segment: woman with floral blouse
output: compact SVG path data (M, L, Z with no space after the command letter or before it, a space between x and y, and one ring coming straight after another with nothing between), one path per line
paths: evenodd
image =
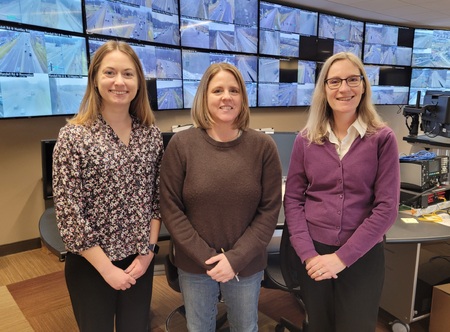
M74 312L80 331L124 331L148 331L154 262L160 225L159 196L159 175L163 146L160 130L154 124L155 120L148 101L145 79L140 61L133 49L124 42L108 41L99 48L93 57L89 68L87 89L78 114L67 123L60 131L53 155L53 186L55 209L58 227L68 251L65 264L65 276Z

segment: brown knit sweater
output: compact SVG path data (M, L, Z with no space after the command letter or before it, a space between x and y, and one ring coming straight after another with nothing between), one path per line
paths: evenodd
M234 271L242 276L249 276L265 268L267 261L266 248L273 235L282 201L281 192L281 167L275 143L269 135L249 129L232 142L218 142L209 137L204 129L194 128L177 133L170 141L163 158L161 169L160 205L162 218L175 244L175 265L185 271L192 273L204 273L213 267L203 263L223 249Z

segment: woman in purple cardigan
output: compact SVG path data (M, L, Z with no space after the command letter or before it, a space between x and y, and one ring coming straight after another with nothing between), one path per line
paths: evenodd
M397 218L400 184L399 161L397 141L393 131L382 122L371 101L371 88L361 60L353 54L343 52L331 56L323 65L314 94L307 123L296 139L291 158L284 200L285 213L292 244L305 267L304 272L300 277L300 283L309 321L309 332L323 331L346 332L375 332L385 270L383 242L384 235Z

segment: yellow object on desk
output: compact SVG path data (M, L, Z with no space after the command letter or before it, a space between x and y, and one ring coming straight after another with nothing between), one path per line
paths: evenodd
M406 223L418 223L418 220L414 218L401 218L402 221Z
M440 214L436 213L440 211L437 211L429 214L425 214L418 218L418 220L422 221L433 222L441 222L443 221L443 217ZM445 212L440 210L441 214L448 214Z

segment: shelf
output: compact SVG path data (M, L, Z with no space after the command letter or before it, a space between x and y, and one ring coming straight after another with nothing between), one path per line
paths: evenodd
M412 144L416 143L425 144L431 146L450 148L450 138L442 137L441 136L431 137L424 135L420 135L418 136L407 136L403 137L403 140L407 142Z

